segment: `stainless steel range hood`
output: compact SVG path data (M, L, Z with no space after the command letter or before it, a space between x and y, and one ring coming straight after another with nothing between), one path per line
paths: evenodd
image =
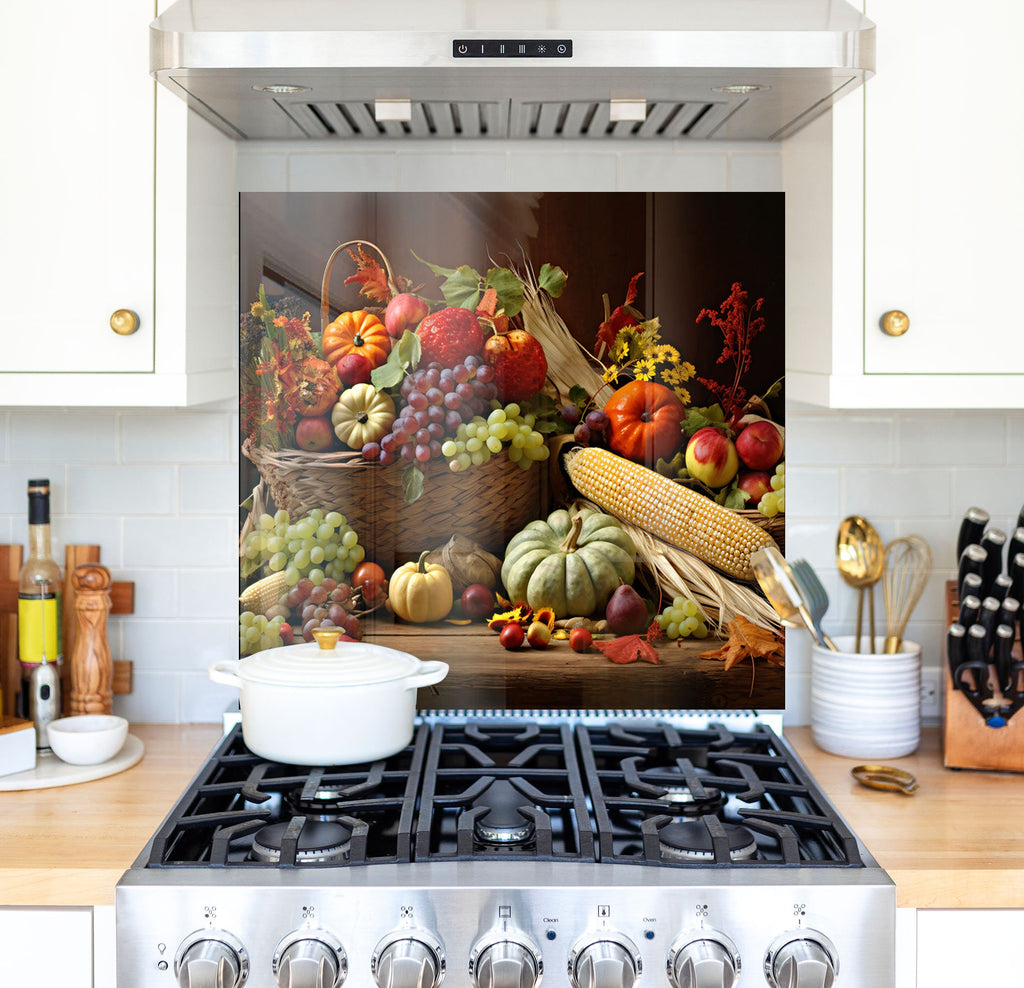
M545 138L782 139L804 125L874 74L874 24L842 0L563 0L294 0L178 0L151 25L151 72L221 130L237 139L541 139Z

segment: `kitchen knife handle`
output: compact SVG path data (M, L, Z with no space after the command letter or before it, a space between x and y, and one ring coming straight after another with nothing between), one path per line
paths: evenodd
M1020 613L1020 602L1015 598L1008 596L1003 600L999 614L997 625L1007 625L1015 629Z
M990 518L989 512L979 507L969 507L965 513L959 530L957 544L957 559L959 560L964 550L968 545L978 543ZM1021 512L1024 518L1024 507ZM1024 527L1024 520L1020 523Z
M957 680L962 684L962 674L965 669L969 669L973 674L975 682L974 690L970 690L961 685L964 692L971 696L983 699L990 697L992 692L989 686L988 659L988 633L981 623L972 626L968 629L966 654L968 661L960 666L957 671Z
M1010 670L1012 662L1011 653L1015 637L1015 630L1011 625L1001 624L996 627L995 640L994 662L997 682L1000 690L1006 696L1010 690Z
M1002 603L994 597L988 596L982 602L981 609L976 623L985 629L985 654L988 655L991 649L995 631L999 619Z
M1000 600L1012 595L1010 592L1012 588L1012 578L1004 573L999 573L994 578L989 588L989 595Z
M1007 572L1012 561L1017 554L1024 553L1024 527L1019 526L1014 530L1007 548L1006 556Z
M980 581L980 587L983 591L985 586L984 579L984 570L988 554L984 548L977 544L970 544L964 550L960 557L958 567L958 596L962 599L965 594L964 579L969 574L974 574L978 576Z
M1003 572L1003 551L1008 540L1005 532L995 528L989 528L983 535L979 545L988 552L984 565L982 574L985 587L991 588L997 575Z
M1024 600L1024 552L1015 555L1010 562L1008 571L1012 581L1011 595L1019 600Z
M961 601L957 622L959 624L966 628L977 622L980 612L982 600L974 594L967 594Z
M966 657L965 648L966 627L960 623L954 623L948 628L946 642L947 660L954 690L961 688L956 676L958 668L964 663Z

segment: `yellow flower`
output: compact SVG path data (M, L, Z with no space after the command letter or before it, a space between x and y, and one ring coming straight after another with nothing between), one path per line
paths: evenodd
M673 388L674 392L684 405L688 405L690 403L691 399L690 393L685 388Z
M619 368L616 364L612 364L605 369L602 375L602 379L607 383L613 382L617 377L619 373Z
M618 361L623 361L628 357L630 346L630 342L629 335L624 331L619 334L613 350L613 356Z
M263 321L266 311L263 306L259 301L257 301L252 303L250 308L251 314L255 319Z
M646 357L637 361L634 369L634 373L637 380L650 381L655 377L656 373L655 361L652 358Z
M650 356L661 362L667 362L675 364L679 362L680 356L675 347L666 344L662 344L652 348Z

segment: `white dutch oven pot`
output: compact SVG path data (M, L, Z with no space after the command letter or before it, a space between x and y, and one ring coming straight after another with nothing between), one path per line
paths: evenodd
M306 766L351 764L380 759L402 750L412 739L417 688L438 683L448 674L449 666L442 661L423 661L407 653L364 642L337 642L337 632L319 636L321 643L305 643L266 650L241 659L217 662L207 670L212 681L239 688L243 739L252 752L273 761Z

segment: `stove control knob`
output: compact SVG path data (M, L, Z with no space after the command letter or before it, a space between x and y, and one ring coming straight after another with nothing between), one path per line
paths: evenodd
M767 979L772 988L832 988L838 974L838 956L834 945L824 934L812 929L789 931L775 938L765 955L764 970Z
M477 988L535 988L543 973L543 962L538 948L527 937L516 934L507 934L503 932L483 939L474 946L470 956L470 973Z
M276 949L272 964L273 973L280 988L339 988L347 976L347 956L340 942L330 934L321 930L308 930L293 933L283 939Z
M220 930L208 929L194 932L181 942L176 954L174 971L180 988L239 988L246 981L249 971L248 955L242 943L231 934Z
M739 955L734 943L726 936L716 931L702 931L698 934L681 934L672 945L668 958L668 975L674 988L733 988L738 980L741 967Z
M445 958L442 944L437 938L423 930L398 931L384 938L377 946L371 959L371 972L379 988L436 988L445 974Z
M574 988L633 988L639 978L642 968L640 953L634 944L624 935L602 931L599 935L581 938L570 952L568 966L570 980Z

